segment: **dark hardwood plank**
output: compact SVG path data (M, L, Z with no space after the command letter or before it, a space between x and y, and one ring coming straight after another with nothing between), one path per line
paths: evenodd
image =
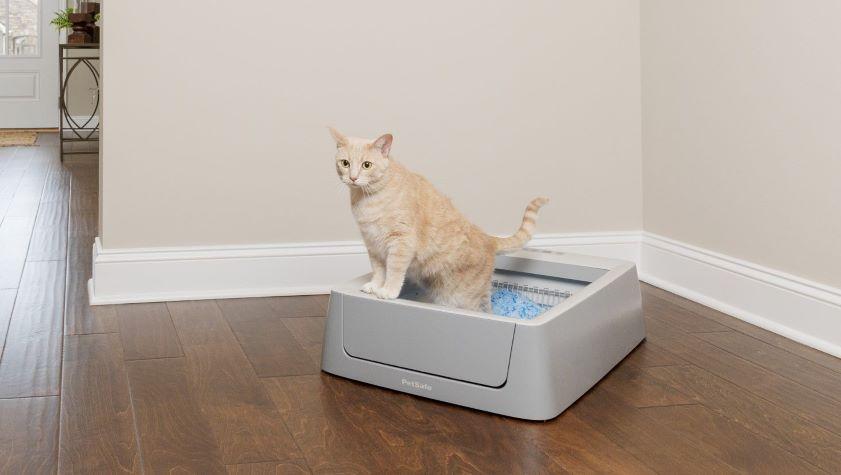
M329 308L329 304L330 294L326 294L322 295L316 295L311 297L317 298L315 297L319 298L319 300L323 308L324 316L328 316L327 315Z
M28 261L49 260L65 260L67 248L68 204L66 200L45 203L41 202L29 246L29 250L26 257Z
M13 309L15 298L17 293L17 289L7 289L3 290L0 290L0 355L2 355Z
M794 354L841 373L841 359L801 344L769 331L748 323L726 314L671 293L647 284L642 284L642 288L645 293L657 296L675 305L685 308L716 322Z
M19 286L21 277L25 263L25 257L5 258L0 256L0 289L15 289Z
M311 473L304 459L279 462L266 462L232 465L226 466L228 475L290 475L307 474Z
M5 259L22 258L26 257L31 236L35 221L35 216L29 217L8 217L4 219L0 225L0 257Z
M55 395L59 395L62 339L64 287L64 262L60 261L27 262L16 299L7 335L5 348L0 363L0 398Z
M664 340L690 340L695 337L690 338L689 334L678 329L670 325L665 321L649 316L645 316L646 330L646 341L651 343L664 349L671 354L674 354L679 357L676 353L668 349L667 345L663 344ZM684 360L687 364L690 362Z
M65 162L65 165L71 173L71 195L78 192L93 193L98 193L99 185L99 175L98 164L95 160L90 162L81 162L69 164ZM98 207L94 206L89 208L81 208L84 209L96 210Z
M315 471L371 473L402 472L450 473L455 472L487 473L495 471L501 473L532 473L539 470L563 471L554 461L506 428L503 418L428 401L326 375L303 376L265 379L264 383L306 457L309 466ZM493 423L477 424L482 417ZM439 426L436 419L447 422L446 427Z
M87 283L91 276L92 247L97 229L98 195L96 190L98 186L98 176L97 163L73 162L65 165L71 181L68 250L67 303L65 321L65 334L84 334L118 332L118 320L115 307L110 305L93 307L88 304L88 296Z
M8 194L4 193L4 182L9 180L4 180L2 175L0 175L0 222L1 224L11 203L13 196L10 191Z
M730 331L728 327L681 307L670 304L669 302L648 293L643 293L643 307L646 314L650 313L655 314L662 318L668 318L669 323L689 333L702 332L707 332Z
M93 237L98 235L98 212L95 210L73 210L70 221L68 233L70 239L77 237L84 237L89 239L92 244L93 242Z
M841 403L755 364L738 357L704 341L691 334L676 332L665 323L656 319L648 319L648 335L654 342L693 364L702 368L808 420L837 434L841 434Z
M79 240L79 238L72 238L68 250L68 268L66 289L65 330L66 335L101 333L115 333L119 330L116 306L110 305L90 306L87 284L91 276L91 258L93 237L88 240Z
M127 361L127 367L134 410L142 455L142 462L146 473L225 473L213 435L190 392L187 382L187 371L182 357L158 359Z
M40 201L42 205L57 202L61 202L66 204L69 202L70 188L70 179L71 175L69 170L63 166L57 157L53 157L49 173L47 177L42 196Z
M738 332L699 334L697 337L715 346L812 389L837 401L841 401L841 374L816 363L792 354L776 347Z
M0 177L9 175L10 173L19 172L23 177L23 172L25 172L31 162L33 154L32 148L28 147L14 147L10 155L5 161L5 165L3 169L3 173ZM8 150L10 149L4 148L2 150Z
M740 425L716 414L702 406L693 405L689 406L651 407L642 410L649 417L688 440L709 451L732 466L748 473L824 473L820 469L752 433Z
M835 434L807 421L768 401L714 375L700 368L691 365L649 368L644 371L654 377L692 397L697 401L718 414L740 424L755 434L770 440L791 452L831 473L841 473L841 436Z
M664 473L738 473L736 469L705 449L687 441L671 430L657 422L639 409L633 407L601 388L597 387L584 396L568 410L593 426L611 440L657 472Z
M242 322L249 321L262 321L283 318L278 314L277 310L270 305L269 298L242 298L240 299L227 299L217 300L217 304L220 308L228 321Z
M570 473L598 473L651 474L655 473L638 459L603 435L579 417L567 411L554 420L543 423L532 423L517 421L509 421L516 436L525 438L537 448L546 453L559 465Z
M25 157L15 156L20 154L20 148L13 149L2 147L0 151L6 154L0 163L1 170L0 171L0 197L12 197L22 176L25 171L27 163L29 159Z
M503 473L533 473L541 471L559 473L565 471L556 458L542 451L534 450L532 441L521 437L526 425L511 426L506 418L499 416L361 384L362 390L350 386L342 387L337 384L330 387L341 397L342 402L357 405L361 408L351 411L360 425L372 419L377 423L367 429L373 434L384 434L391 430L405 430L404 438L417 437L416 443L421 449L420 464L432 471L462 471L480 473L498 472ZM376 418L362 410L363 407L376 414ZM400 458L409 458L402 454L395 454Z
M402 394L406 401L404 410L409 418L416 418L418 424L431 425L445 436L443 444L457 448L463 465L479 473L491 473L497 471L504 473L574 473L575 468L586 464L586 455L579 453L574 446L566 446L562 453L552 449L551 441L559 436L558 431L544 430L544 424L511 419L462 407ZM612 458L615 454L605 454L603 461Z
M326 318L322 317L300 317L296 318L287 318L283 319L283 323L289 330L299 345L308 352L318 368L320 369L322 347Z
M33 218L36 216L47 175L49 166L41 164L34 164L29 167L20 181L13 197L6 210L5 219L12 217L18 217Z
M353 424L343 412L340 401L336 400L334 393L322 383L323 375L302 376L264 379L263 383L287 426L303 452L308 464L314 471L343 473L376 473L378 468L372 453L377 447L369 443L368 438L363 429Z
M120 333L126 359L130 360L184 356L169 314L166 304L162 303L145 303L120 305L116 307Z
M48 160L43 157L33 156L29 161L23 174L20 179L15 190L14 195L6 211L6 217L21 217L34 218L37 211L51 165Z
M645 340L632 351L630 355L623 360L622 365L629 365L640 368L654 367L659 366L682 365L687 364L687 362L650 341Z
M193 302L173 302L168 305L185 354L185 366L189 386L198 406L212 430L219 447L222 462L226 464L239 464L251 462L280 461L300 458L301 454L291 436L282 423L282 419L254 373L235 338L214 301L197 301Z
M95 163L80 163L64 164L70 174L70 207L73 211L70 222L70 235L76 234L97 235L96 228L98 218L99 200L99 171Z
M603 388L616 395L631 406L639 408L658 406L666 406L688 404L695 404L695 400L689 396L652 377L640 368L625 364L616 368L599 383L599 387Z
M61 398L61 423L59 455L59 472L67 473L140 473L139 453L136 445L127 379L119 337L113 334L65 336Z
M70 210L71 209L69 232L70 236L79 236L90 237L90 243L97 234L99 197L98 196L98 171L96 167L86 164L71 164L66 166L71 176Z
M2 173L12 160L15 154L21 147L0 147L0 176L2 176Z
M59 397L34 397L32 398L0 399L0 474L47 474L56 472L59 422Z
M70 205L72 209L78 212L90 211L94 211L98 210L99 198L98 192L80 189L73 189L70 198Z
M30 239L35 220L34 217L6 217L0 224L0 289L18 288L23 270Z
M276 311L278 316L287 318L294 317L326 317L328 295L305 295L303 296L273 297L266 300L270 308Z
M257 375L261 377L313 374L319 372L319 367L301 346L274 310L269 305L267 299L234 299L230 300L221 300L217 302Z

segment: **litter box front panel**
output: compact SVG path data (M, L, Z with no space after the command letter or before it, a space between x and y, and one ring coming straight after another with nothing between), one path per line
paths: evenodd
M506 382L516 323L463 315L455 312L420 306L409 305L400 300L384 301L371 298L344 295L342 299L343 346L347 354L353 357L397 367L491 387L500 387Z

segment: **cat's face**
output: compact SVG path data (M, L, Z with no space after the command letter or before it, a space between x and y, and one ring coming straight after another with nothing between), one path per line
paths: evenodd
M388 156L393 138L390 134L386 134L374 140L361 139L345 136L331 127L330 132L336 142L337 148L335 163L337 173L341 181L351 187L364 187L378 182L384 175L389 165L389 160Z

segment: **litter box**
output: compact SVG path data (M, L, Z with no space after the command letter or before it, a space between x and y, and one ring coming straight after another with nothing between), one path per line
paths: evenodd
M332 290L326 323L321 368L328 373L420 396L522 419L547 420L556 417L594 385L645 338L640 289L635 264L625 261L544 250L522 250L497 256L493 287L516 290L547 309L529 321L426 303L424 291L407 283L398 300L381 300L359 290L371 276L362 276Z

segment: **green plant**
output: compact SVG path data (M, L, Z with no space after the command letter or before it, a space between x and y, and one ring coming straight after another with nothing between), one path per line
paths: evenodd
M66 8L66 9L56 12L54 18L50 22L57 30L68 29L72 29L73 23L69 19L69 15L76 11L71 7ZM94 22L99 22L101 18L101 13L97 13L93 16Z
M69 7L65 9L57 12L55 12L54 18L49 22L58 30L66 29L72 28L73 24L69 19L70 14L74 13L74 8Z

